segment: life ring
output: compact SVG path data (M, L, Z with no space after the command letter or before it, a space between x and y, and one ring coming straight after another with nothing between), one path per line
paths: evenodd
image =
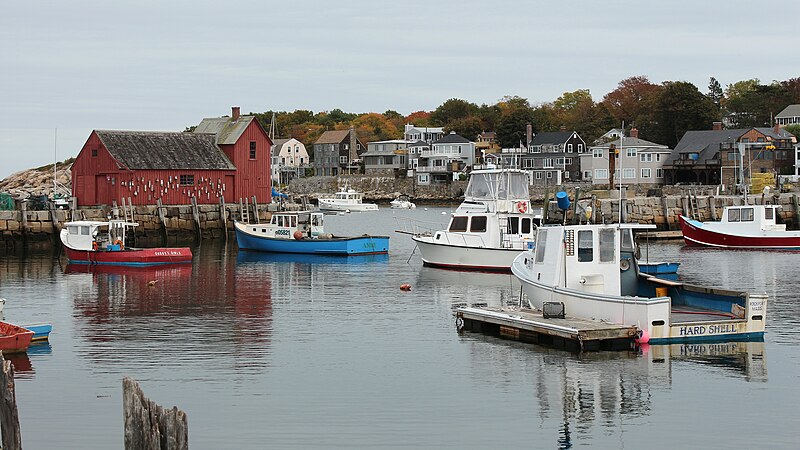
M95 241L93 241L92 244L92 249L93 251L97 251L98 249L98 243Z
M456 325L457 331L462 331L464 327L464 321L462 317L461 316L457 316L456 319Z
M528 208L527 202L521 201L517 203L517 208L518 212L522 213L526 213Z
M116 239L113 243L115 245L119 245L120 250L123 250L124 248L124 244L120 239Z

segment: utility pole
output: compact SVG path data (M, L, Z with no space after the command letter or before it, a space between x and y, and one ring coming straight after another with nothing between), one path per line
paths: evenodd
M615 144L611 143L609 147L609 153L608 157L609 161L609 190L614 190L614 179L615 169L616 161L615 163L616 148Z

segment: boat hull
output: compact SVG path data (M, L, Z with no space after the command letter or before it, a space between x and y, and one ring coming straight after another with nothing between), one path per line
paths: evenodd
M45 341L49 340L49 335L52 330L52 324L46 323L39 323L35 324L25 325L22 327L34 333L31 339L31 342L38 342Z
M341 204L324 202L323 200L319 200L318 205L318 209L322 211L330 211L341 212L346 211L355 212L378 211L378 206L375 204L366 203L356 204Z
M459 270L494 271L501 272L509 272L513 259L523 251L519 249L503 249L470 247L436 243L432 241L432 237L413 236L412 238L419 248L424 265L434 267Z
M133 266L154 266L159 265L192 263L192 254L191 249L187 247L179 248L157 248L129 249L113 251L76 250L64 245L64 249L67 257L70 263L75 264L110 265Z
M354 255L387 254L389 247L389 236L373 236L367 235L356 237L347 237L324 239L298 239L275 238L260 236L244 231L237 224L236 235L239 249L244 250L278 253L289 253L331 255Z
M722 248L747 249L783 249L800 250L800 233L788 232L763 232L763 235L739 235L712 230L704 223L680 216L681 230L686 244L692 246L708 246ZM783 237L778 233L784 233Z
M4 322L0 322L0 349L4 354L11 353L17 353L26 352L34 335L34 332L30 330Z

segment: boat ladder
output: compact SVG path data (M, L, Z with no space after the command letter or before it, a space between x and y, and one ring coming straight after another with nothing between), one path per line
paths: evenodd
M690 209L689 213L691 218L695 220L701 220L702 218L699 210L698 203L697 194L693 191L689 191L688 197L689 203L689 209Z

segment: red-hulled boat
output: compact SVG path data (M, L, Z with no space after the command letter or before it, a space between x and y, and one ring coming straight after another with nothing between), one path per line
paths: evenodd
M26 352L34 335L34 331L4 322L0 321L0 350L4 353L15 353Z
M137 223L118 220L111 220L106 222L98 221L83 221L67 222L61 232L60 237L67 257L70 263L81 264L144 266L184 263L192 263L192 252L188 247L176 248L126 248L124 243L127 230L138 225Z
M725 207L722 220L718 222L701 222L684 216L680 216L682 234L687 245L698 245L722 248L747 249L781 249L800 250L800 231L794 231L786 230L785 224L776 223L779 205L743 205Z

